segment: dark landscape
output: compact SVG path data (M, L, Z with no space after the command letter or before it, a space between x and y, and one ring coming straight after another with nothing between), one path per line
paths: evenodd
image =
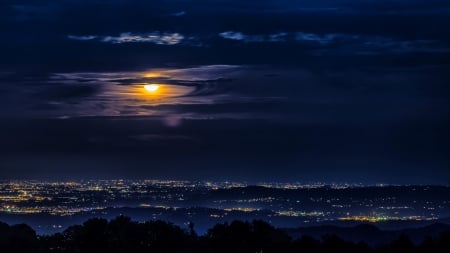
M23 252L89 252L93 250L101 252L138 252L142 251L175 252L277 252L317 251L325 252L334 247L351 252L395 252L400 247L407 247L413 252L427 252L445 247L450 234L450 187L438 186L400 186L384 185L368 186L341 184L262 183L255 185L236 182L204 182L149 180L93 180L81 182L3 181L0 185L0 219L10 224L1 224L3 237L2 246L12 251L22 247ZM14 241L26 239L28 244L14 245ZM171 244L172 239L177 241L176 246ZM29 225L12 225L23 222Z
M234 221L230 223L217 224L202 236L198 236L192 228L196 225L191 223L188 229L183 229L173 224L161 221L135 222L124 216L119 216L111 221L95 218L87 221L80 225L70 227L63 232L47 236L36 236L35 231L25 224L9 226L0 222L0 249L4 252L400 252L447 252L450 248L448 242L450 238L450 225L437 224L420 229L397 231L381 231L371 225L363 225L351 228L324 227L308 228L289 232L300 233L300 237L291 237L289 233L283 230L277 229L262 220L255 220L251 222ZM420 240L415 242L410 239Z
M11 224L24 222L30 225L40 234L50 234L62 231L72 225L80 224L89 218L99 217L112 219L123 213L137 221L160 220L171 222L181 227L191 222L196 224L195 232L202 234L217 223L230 222L234 220L251 221L255 219L263 219L278 228L306 227L327 225L350 226L365 223L373 224L382 229L393 230L407 228L421 227L439 222L446 223L450 215L450 187L438 186L394 186L386 185L370 186L339 184L261 183L257 185L237 182L229 182L146 180L93 180L80 182L9 181L0 182L0 219Z

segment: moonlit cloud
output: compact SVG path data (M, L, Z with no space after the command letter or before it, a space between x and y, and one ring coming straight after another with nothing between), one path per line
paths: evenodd
M282 33L278 33L269 35L269 41L274 42L278 42L285 41L286 39L285 37L289 34L285 32L280 32Z
M242 77L242 71L251 67L235 65L205 65L188 68L168 68L150 69L146 71L114 72L104 72L56 73L51 75L45 87L45 94L54 94L54 96L43 98L45 106L48 107L47 99L59 101L58 110L39 112L58 118L63 115L73 117L100 116L145 116L162 117L163 123L168 126L176 126L183 118L208 119L221 117L236 118L257 117L253 115L247 115L243 112L227 111L220 110L215 112L211 107L226 104L234 107L244 103L248 105L262 103L272 99L266 96L257 96L241 95L236 91L229 93L229 86L233 85L233 80ZM144 84L155 83L160 87L156 93L149 93L144 88ZM78 103L71 103L76 99Z
M331 43L337 39L340 38L351 39L355 39L359 37L355 35L353 36L338 34L326 34L322 35L311 33L298 32L295 37L297 41L312 42L318 43L322 45L330 44Z
M117 44L128 43L151 43L161 45L175 45L181 43L185 38L182 34L178 33L169 33L165 32L163 33L159 32L145 33L141 34L128 32L126 33L122 33L118 36L106 36L100 37L102 36L88 35L68 35L67 37L72 40L83 40L81 41L99 39L99 41L107 43Z
M259 34L251 35L245 34L241 32L229 31L224 31L226 32L219 33L219 36L225 39L232 40L242 41L247 42L276 42L285 41L285 37L289 34L284 32L265 35Z
M93 40L97 38L97 36L91 35L78 36L72 35L68 35L67 37L72 40L80 40L82 41Z
M298 32L285 32L262 34L253 34L251 35L236 31L227 31L218 34L222 39L237 41L245 43L259 43L282 42L294 44L295 43L300 46L306 44L316 46L317 49L324 48L327 50L313 51L308 52L315 55L332 54L336 55L343 54L364 54L393 53L403 53L426 52L430 53L449 52L450 48L439 41L429 40L404 40L385 36L375 35L346 34L342 33L320 33Z
M396 40L391 38L381 37L373 37L368 39L364 42L364 46L368 48L376 49L393 52L394 53L403 53L418 52L439 53L450 52L450 48L439 44L437 41L429 40Z
M300 43L311 43L320 46L335 46L332 50L327 51L327 53L336 54L344 53L348 55L350 53L357 54L398 53L403 53L426 52L430 53L449 52L450 48L437 41L431 40L405 40L383 36L351 34L327 33L323 34L299 32L295 34L295 40Z
M242 34L244 33L231 31L227 31L219 34L222 38L234 40L244 40L246 36L246 35Z
M289 32L282 32L262 34L248 34L238 31L225 31L217 35L225 40L246 43L286 43L295 44L299 46L306 45L312 45L316 47L306 54L319 55L330 54L337 55L348 54L369 55L384 52L400 54L419 52L434 53L449 52L450 48L445 43L435 40L418 39L416 40L406 40L378 35L371 35L335 33ZM149 43L159 45L180 45L194 47L210 47L211 40L211 36L192 36L186 37L180 33L156 32L147 33L122 33L117 36L79 35L68 35L67 38L71 40L84 41L95 41L103 43L119 44L140 43ZM324 50L317 48L322 46Z
M168 33L152 32L154 33L143 34L123 33L118 36L107 36L102 39L103 42L107 42L115 44L128 43L135 43L137 42L144 43L142 42L151 43L162 45L175 45L180 43L184 38L184 36L178 33Z
M187 15L186 14L186 12L184 11L181 11L173 13L172 12L171 16L179 17Z
M353 39L357 39L358 37L357 35L353 35L333 34L326 34L322 35L311 33L300 32L294 33L290 33L284 32L269 34L249 35L241 32L231 31L227 31L225 32L219 33L219 36L225 39L241 41L248 42L275 42L286 41L287 39L286 37L290 35L295 38L296 41L301 41L314 42L319 43L324 45L331 43L335 40L339 38Z

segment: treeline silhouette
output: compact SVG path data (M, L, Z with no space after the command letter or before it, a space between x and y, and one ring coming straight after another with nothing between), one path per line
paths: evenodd
M111 253L167 252L194 253L230 252L241 253L262 253L301 252L310 253L341 252L379 253L402 252L450 252L450 232L444 232L437 238L428 237L422 243L415 245L405 234L393 239L392 243L375 247L370 247L364 242L355 243L343 240L334 235L326 235L320 241L306 235L299 238L291 238L284 231L275 228L266 222L258 220L251 222L236 221L229 223L217 224L204 235L200 236L195 233L193 223L189 224L188 229L183 229L170 223L162 221L134 222L128 217L120 216L110 221L96 218L88 220L84 224L70 227L63 232L48 236L38 236L32 228L24 224L10 226L4 223L0 223L0 252L26 253L31 252L45 253L49 252L80 253L84 252Z

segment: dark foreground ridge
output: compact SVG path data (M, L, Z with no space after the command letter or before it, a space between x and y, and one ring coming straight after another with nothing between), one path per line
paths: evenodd
M307 231L296 231L301 233L294 237L289 236L286 230L277 229L263 221L257 220L250 222L234 221L230 223L217 224L201 237L194 232L194 224L189 224L187 229L162 221L136 222L125 216L120 216L110 221L98 218L90 219L83 224L70 227L63 232L48 236L38 236L32 228L24 224L10 226L4 223L0 223L0 252L96 252L100 253L127 252L257 252L379 252L450 252L450 226L436 224L422 229L429 233L421 242L415 243L409 237L413 234L402 233L392 239L389 243L377 245L370 245L364 241L382 231L374 230L364 235L368 237L358 242L342 239L332 232L338 232L337 228L329 229L330 233L317 238L317 231L313 232L313 236L306 235ZM359 226L352 229L346 227L346 233L358 233L363 230L367 232L373 228ZM439 230L439 234L435 233Z

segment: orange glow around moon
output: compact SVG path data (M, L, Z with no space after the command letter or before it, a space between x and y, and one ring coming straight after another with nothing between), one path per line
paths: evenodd
M158 90L159 89L159 85L155 84L147 84L145 85L144 86L145 90L149 92L154 92Z

